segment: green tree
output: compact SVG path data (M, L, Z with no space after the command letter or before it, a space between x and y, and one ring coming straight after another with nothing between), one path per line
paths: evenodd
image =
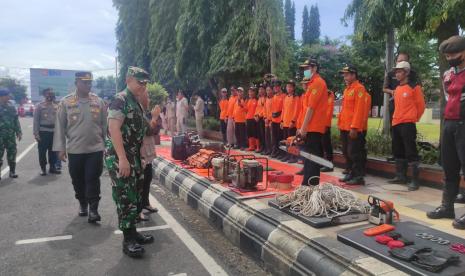
M309 14L307 6L305 4L303 12L302 29L302 41L304 45L306 44L310 44L310 38L311 36L309 27Z
M111 76L106 76L108 77L100 77L95 80L96 84L95 83L95 88L98 89L98 95L102 98L112 98L116 93L116 81L115 77Z
M147 91L149 95L150 101L150 109L152 109L155 105L159 105L162 104L169 95L165 88L160 84L158 83L149 83L147 86Z
M290 39L293 40L295 39L295 4L294 2L290 0L286 0L285 3L285 17L286 27L287 31L289 34Z
M27 87L24 85L20 83L20 81L14 78L8 77L4 77L6 78L0 78L0 86L1 88L5 88L11 93L12 97L12 99L17 103L19 103L28 97L26 93Z
M174 91L179 85L179 81L175 74L176 52L176 25L178 21L180 13L180 0L151 0L150 3L151 25L149 36L149 53L151 60L150 68L152 73L153 80L158 82L171 91Z
M308 26L309 31L309 35L308 39L309 44L319 43L320 31L320 19L319 10L317 5L312 5L310 9L309 20L309 28Z
M118 88L120 89L125 86L125 77L128 66L138 66L148 70L150 66L148 35L150 28L149 0L134 0L130 1L120 0L113 0L113 3L118 12L119 17L116 28L117 46L119 65L120 70L119 71Z

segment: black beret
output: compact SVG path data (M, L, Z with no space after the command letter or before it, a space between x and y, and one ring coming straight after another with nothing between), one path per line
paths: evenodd
M282 81L280 80L274 80L272 83L273 86L281 86L282 85Z
M10 94L8 90L6 89L0 88L0 96L8 96Z
M358 71L356 67L355 66L346 64L343 68L343 69L338 72L340 73L357 73Z
M465 37L460 36L456 35L449 38L441 43L439 47L439 51L442 53L458 53L464 51L465 51Z

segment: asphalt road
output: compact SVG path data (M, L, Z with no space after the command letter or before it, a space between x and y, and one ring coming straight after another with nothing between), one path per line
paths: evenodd
M74 197L74 193L65 163L62 175L39 176L39 171L37 151L32 134L32 120L24 117L21 121L23 132L23 139L18 145L18 159L17 172L20 178L8 179L5 165L2 169L2 179L0 183L0 275L183 275L268 275L261 268L228 241L202 217L169 192L153 183L151 193L151 202L160 209L159 213L150 215L150 221L138 225L138 229L154 235L155 243L145 246L146 253L143 259L132 259L124 255L121 250L122 235L117 231L117 219L115 206L111 198L110 181L105 171L101 179L102 198L99 210L102 217L101 223L94 225L87 223L87 218L77 216L78 204Z

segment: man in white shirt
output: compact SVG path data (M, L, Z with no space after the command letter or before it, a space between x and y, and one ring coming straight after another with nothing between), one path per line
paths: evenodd
M177 118L176 125L178 134L184 133L186 132L186 128L185 121L187 117L188 113L188 102L184 95L183 91L179 90L177 95L176 112L176 120Z
M169 133L169 135L173 136L175 134L176 130L176 105L172 98L171 94L167 101L166 108L167 125L168 125L167 129Z
M201 96L197 94L196 97L196 101L194 106L194 110L196 122L196 127L197 133L201 139L203 136L203 128L202 123L204 116L204 101Z

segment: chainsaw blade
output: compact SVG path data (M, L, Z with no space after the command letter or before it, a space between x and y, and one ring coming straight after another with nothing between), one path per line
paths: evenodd
M282 150L294 155L297 155L305 158L320 165L333 169L335 165L331 162L321 157L299 150L298 147L292 146L289 147L283 146L278 147Z

